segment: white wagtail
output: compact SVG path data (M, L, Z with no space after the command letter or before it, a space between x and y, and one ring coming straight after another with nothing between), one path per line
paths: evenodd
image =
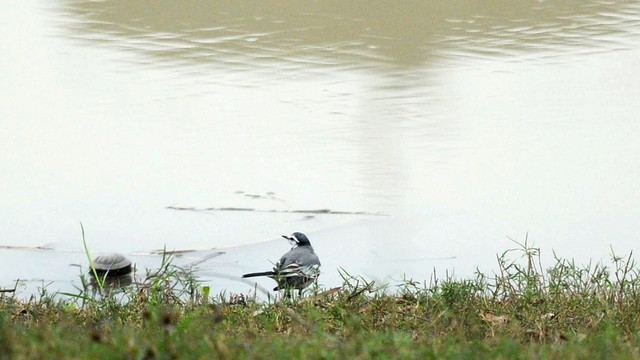
M303 233L295 232L290 237L283 235L281 236L290 241L292 245L291 250L282 256L272 271L250 273L242 275L243 278L266 276L275 280L278 284L272 291L276 291L284 289L288 294L288 290L294 289L298 289L299 293L319 277L320 261L308 239Z

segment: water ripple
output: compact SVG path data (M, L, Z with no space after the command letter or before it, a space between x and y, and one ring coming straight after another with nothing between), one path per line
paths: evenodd
M278 72L292 64L294 69L322 67L348 67L357 64L361 67L389 71L396 67L420 67L430 63L468 58L483 59L497 57L531 59L534 53L540 62L570 52L579 54L606 49L615 50L635 47L640 34L640 2L614 2L548 1L539 5L517 0L507 5L500 1L483 2L483 6L467 1L406 2L384 1L373 7L363 1L357 1L348 6L336 1L309 4L292 1L282 3L275 7L255 6L246 2L196 2L190 6L179 6L173 1L163 0L155 2L153 9L143 0L129 1L126 6L113 0L95 1L68 0L63 2L58 20L66 36L91 43L95 43L141 54L175 64L196 64L205 65L244 64L248 68L263 67L268 68L279 62Z

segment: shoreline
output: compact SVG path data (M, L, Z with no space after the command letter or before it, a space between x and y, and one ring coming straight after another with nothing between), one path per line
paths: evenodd
M428 284L407 280L391 293L382 285L355 275L345 274L341 288L311 289L301 297L270 299L264 303L244 294L232 293L214 294L209 286L203 286L189 274L167 262L143 283L133 284L122 292L112 292L102 288L97 298L88 292L64 299L48 294L25 302L17 300L5 293L0 293L0 357L19 358L223 358L260 359L270 354L283 359L356 358L515 358L521 359L607 357L615 353L616 359L636 359L640 357L640 295L640 273L632 254L616 256L612 268L597 264L577 265L572 261L558 258L554 267L542 269L537 248L524 247L505 251L498 259L499 272L493 276L479 273L472 279L440 278ZM180 288L173 286L177 281L187 286Z

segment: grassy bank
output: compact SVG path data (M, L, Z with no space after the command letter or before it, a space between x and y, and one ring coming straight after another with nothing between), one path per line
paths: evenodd
M490 275L479 274L473 279L433 279L427 284L408 281L396 289L381 289L364 279L344 274L344 285L338 289L309 291L303 298L266 303L258 303L244 295L209 296L207 288L198 286L192 277L167 263L160 270L148 275L143 282L129 286L124 293L108 293L106 287L98 301L87 288L74 297L45 295L27 302L14 300L10 293L0 296L0 358L21 359L49 358L170 359L236 359L314 359L318 358L359 359L445 358L462 359L614 358L619 359L640 359L640 277L631 256L615 257L611 268L598 265L577 266L570 261L558 259L552 268L542 270L538 260L538 250L525 246L520 249L506 252L498 259L500 272Z

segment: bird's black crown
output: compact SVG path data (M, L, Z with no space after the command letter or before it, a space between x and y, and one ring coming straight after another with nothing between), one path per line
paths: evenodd
M310 245L310 242L306 235L305 235L302 233L298 232L294 232L292 235L297 241L299 245Z
M283 237L291 241L296 243L297 246L309 246L311 245L309 240L306 235L300 232L294 232L290 237L283 235Z

